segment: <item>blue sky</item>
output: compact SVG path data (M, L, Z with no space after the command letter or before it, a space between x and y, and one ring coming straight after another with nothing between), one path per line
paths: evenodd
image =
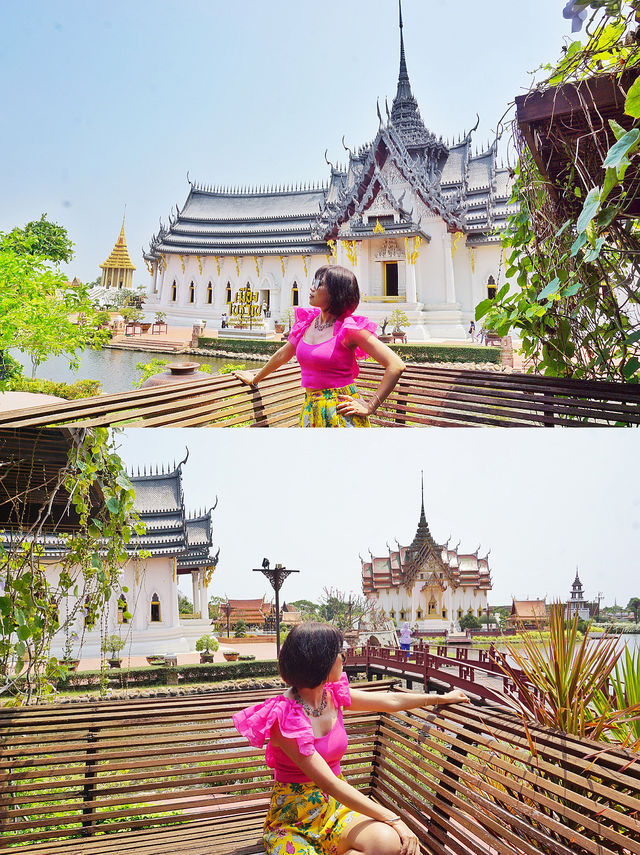
M67 228L76 245L76 257L65 271L86 281L94 279L117 238L125 204L127 208L127 238L139 285L148 280L140 254L162 217L165 223L174 204L182 205L188 190L186 176L211 184L244 185L322 180L327 176L324 150L332 161L344 161L341 135L352 148L371 140L377 130L376 97L393 99L397 82L399 49L396 0L344 0L339 4L289 0L181 0L34 0L4 4L0 46L3 104L0 120L0 231L22 224L44 213ZM476 138L481 145L491 136L508 103L528 85L530 70L557 57L571 25L561 17L564 0L403 0L408 71L426 125L438 135L456 136L481 118Z
M265 557L301 572L284 582L283 599L318 598L325 585L360 593L360 555L386 555L386 543L409 545L415 533L420 513L420 469L424 470L426 515L435 541L460 543L460 552L489 551L493 582L490 604L506 604L515 598L567 598L577 566L588 598L604 592L603 604L626 604L631 596L639 596L640 474L637 431L607 430L420 429L407 431L199 430L133 429L120 434L121 454L128 466L166 464L184 459L186 447L191 454L183 470L185 504L188 510L211 506L220 498L213 516L215 548L220 547L220 559L209 593L239 598L268 594L268 582L250 571Z

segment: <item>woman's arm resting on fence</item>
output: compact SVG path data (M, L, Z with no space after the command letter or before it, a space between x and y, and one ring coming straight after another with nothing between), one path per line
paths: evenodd
M368 692L353 689L351 693L351 709L358 711L391 712L411 709L434 705L440 705L452 703L468 703L469 699L465 693L456 689L442 695L404 692Z
M335 409L343 415L372 415L393 390L405 368L405 364L396 353L365 329L350 332L348 340L349 346L359 347L380 364L385 369L380 385L369 401L365 403L356 400L340 402Z
M417 838L399 817L392 811L378 804L361 793L355 788L335 775L322 756L316 752L310 755L303 755L299 750L296 740L282 736L277 720L272 727L270 737L271 744L279 748L299 767L303 774L319 787L321 791L328 794L347 807L370 818L387 824L397 832L400 838L402 855L418 855L419 850Z
M254 386L287 362L295 355L295 348L293 344L287 342L274 354L262 368L255 373L247 371L239 371L233 372L234 376L246 384Z

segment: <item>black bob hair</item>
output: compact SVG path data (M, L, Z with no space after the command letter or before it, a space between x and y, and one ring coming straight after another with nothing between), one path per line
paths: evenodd
M343 634L335 627L328 624L313 622L304 622L293 627L284 640L279 657L279 668L281 677L287 684L296 688L315 688L325 682L343 646Z
M326 285L329 293L329 301L328 312L335 317L340 317L345 314L350 314L354 312L360 301L360 293L357 279L353 272L344 267L332 265L319 268L316 272L314 278L318 283Z

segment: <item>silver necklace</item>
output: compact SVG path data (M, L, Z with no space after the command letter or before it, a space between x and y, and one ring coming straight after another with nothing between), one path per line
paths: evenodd
M320 321L320 316L318 315L315 320L314 326L317 331L322 331L329 328L335 324L335 318L329 321L323 322Z
M326 689L323 689L322 697L320 704L317 708L312 706L304 701L295 688L293 694L295 701L301 705L304 711L308 716L319 717L325 709L327 705L327 694Z

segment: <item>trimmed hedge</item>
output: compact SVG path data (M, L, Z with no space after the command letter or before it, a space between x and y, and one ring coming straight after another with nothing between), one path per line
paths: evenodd
M143 666L136 668L111 669L106 672L110 688L125 688L153 686L182 683L196 683L215 682L255 677L279 676L278 663L274 660L262 660L209 664L198 664L174 666ZM66 678L59 680L57 687L60 691L85 691L99 688L101 672L97 670L69 672Z
M411 363L486 363L501 364L501 349L493 346L473 345L450 345L423 343L422 344L393 344L388 346L404 360ZM214 339L201 336L198 340L199 347L216 350L231 354L257 354L270 356L278 350L284 342L280 341Z
M284 341L250 340L221 339L215 338L199 337L197 345L201 348L215 350L231 354L256 354L270 356L283 346Z
M11 391L18 391L47 394L70 400L75 400L99 395L101 391L100 381L88 379L79 380L72 383L58 382L44 379L19 377L10 381L9 387Z
M427 362L436 363L442 362L465 363L486 363L501 364L501 349L493 346L473 345L450 345L423 343L421 344L393 344L388 346L405 361L411 363L423 363Z

